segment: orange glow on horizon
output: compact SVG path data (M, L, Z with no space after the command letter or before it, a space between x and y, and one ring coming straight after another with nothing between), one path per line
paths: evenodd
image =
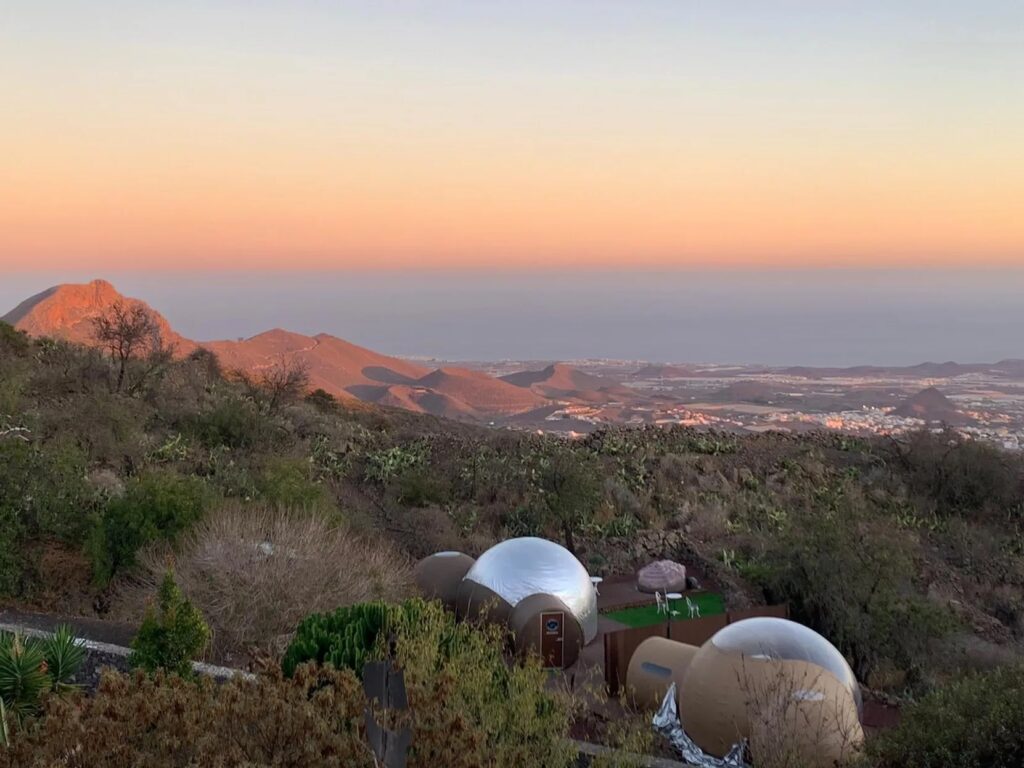
M469 9L444 3L409 15L373 5L235 8L230 3L140 4L100 14L87 3L12 12L12 33L0 29L0 81L6 110L0 125L0 269L290 269L626 267L1024 266L1024 108L1016 97L1022 48L1011 38L1012 20L967 9L935 9L935 28L964 34L963 47L932 44L912 11L877 2L878 13L826 3L787 13L737 4L599 4L582 19L572 4L522 2Z
M854 165L788 167L777 158L683 157L631 158L632 162L601 163L599 153L538 157L523 153L473 158L462 154L458 163L447 164L406 151L372 157L328 155L318 158L231 151L125 158L114 152L56 154L40 146L23 149L0 191L0 258L5 268L80 267L84 258L94 268L327 268L617 266L876 266L938 264L1024 264L1024 221L1016 201L1024 199L1024 182L994 170L981 185L963 167L927 172L906 165L866 171Z

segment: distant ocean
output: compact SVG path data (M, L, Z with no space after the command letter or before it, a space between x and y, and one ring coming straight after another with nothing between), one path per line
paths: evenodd
M144 299L164 314L179 332L196 339L235 338L278 327L305 333L327 332L389 354L462 360L607 358L670 361L826 365L911 364L927 360L973 362L1024 356L1024 271L1020 270L822 270L627 272L622 271L502 273L389 272L385 273L170 273L0 274L0 315L30 295L57 283L105 277L124 293Z

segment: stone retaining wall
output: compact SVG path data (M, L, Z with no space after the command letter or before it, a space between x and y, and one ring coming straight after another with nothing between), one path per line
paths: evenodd
M86 650L86 658L80 671L75 677L73 682L81 685L88 690L94 690L99 681L100 673L103 668L112 668L122 672L129 671L128 659L132 650L127 647L79 638L79 642ZM254 677L251 673L240 670L197 662L193 662L193 670L198 674L208 676L218 680L226 680L236 676L242 676L250 679ZM0 632L19 634L24 637L34 637L43 639L53 636L51 632L13 624L0 623Z

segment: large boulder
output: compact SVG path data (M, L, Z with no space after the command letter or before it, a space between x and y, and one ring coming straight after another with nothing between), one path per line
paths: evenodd
M669 560L659 560L641 568L637 575L637 586L640 591L649 593L660 592L683 592L687 587L685 566Z

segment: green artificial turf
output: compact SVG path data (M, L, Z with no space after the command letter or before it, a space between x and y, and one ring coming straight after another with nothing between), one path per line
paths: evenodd
M684 599L672 601L672 610L677 611L679 615L670 618L663 613L658 613L656 603L614 611L603 614L608 618L634 628L644 627L672 620L689 620L689 612ZM716 593L701 593L696 595L689 595L691 601L699 605L701 617L725 613L725 605L722 596Z

